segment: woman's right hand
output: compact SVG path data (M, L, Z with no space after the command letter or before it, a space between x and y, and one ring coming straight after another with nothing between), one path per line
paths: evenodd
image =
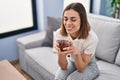
M58 63L61 68L61 69L66 70L67 68L68 63L66 57L67 54L63 54L59 46L59 44L57 40L55 42L55 47L57 51L58 55Z
M68 55L66 54L61 53L64 52L60 50L62 49L60 49L58 41L56 39L55 43L55 47L57 51L58 55L64 56Z

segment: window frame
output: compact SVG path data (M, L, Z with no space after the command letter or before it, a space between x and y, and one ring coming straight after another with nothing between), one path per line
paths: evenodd
M3 33L0 33L0 38L10 37L11 36L16 35L30 31L39 29L37 27L37 18L36 5L36 0L31 0L32 6L32 12L33 22L33 26L31 27L20 29L7 32Z

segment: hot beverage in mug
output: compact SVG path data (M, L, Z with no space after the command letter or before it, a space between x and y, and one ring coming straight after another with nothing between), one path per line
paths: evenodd
M63 48L71 46L71 42L67 40L57 40L59 44L59 49L60 47L61 51L64 51Z

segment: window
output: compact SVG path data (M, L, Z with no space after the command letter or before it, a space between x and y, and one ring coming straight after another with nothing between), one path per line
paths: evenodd
M37 24L36 9L36 0L0 0L0 38L6 37L14 35L25 32L37 29Z
M91 0L91 5L90 12L94 14L102 15L114 18L116 18L120 19L120 0Z

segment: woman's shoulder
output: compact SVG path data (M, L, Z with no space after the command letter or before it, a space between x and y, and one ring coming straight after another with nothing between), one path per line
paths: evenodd
M91 36L97 37L96 33L91 29L89 33Z
M61 35L60 32L60 28L55 31L53 32L57 35Z
M87 39L98 40L98 37L96 33L91 29L90 31Z
M61 38L62 36L60 33L60 28L55 31L54 32L54 36L57 38Z
M58 29L54 32L54 36L57 38L66 39L69 37L67 36L62 36L60 32L60 28Z
M59 33L60 33L60 28L59 28L54 32Z

